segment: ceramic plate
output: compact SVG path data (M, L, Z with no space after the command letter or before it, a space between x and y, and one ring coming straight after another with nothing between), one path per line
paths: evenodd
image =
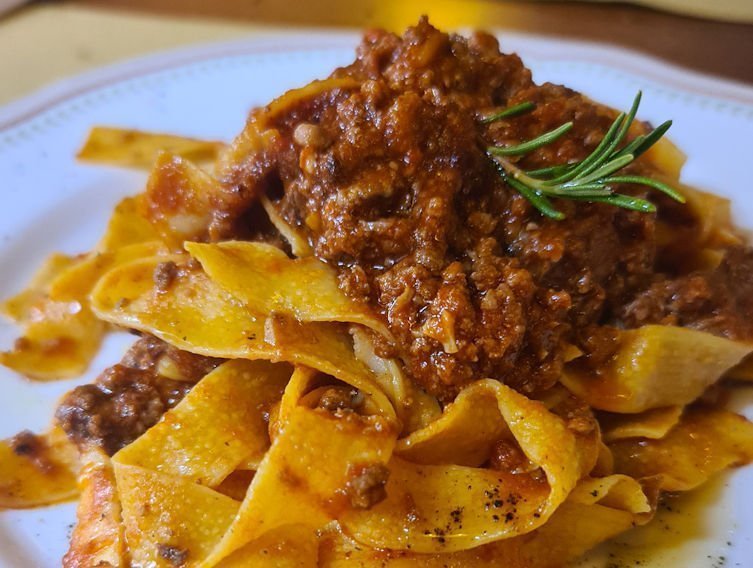
M357 35L294 34L254 41L210 45L138 59L67 80L0 110L0 297L5 297L21 288L45 256L53 251L80 252L91 248L101 233L112 207L122 196L140 191L146 178L142 173L76 164L73 155L92 125L112 125L227 140L239 131L250 108L351 61ZM640 117L657 123L671 116L676 122L669 135L688 155L684 181L732 198L737 223L753 230L753 199L750 195L750 141L753 137L753 88L686 72L647 58L608 47L526 36L501 34L503 50L519 52L534 71L536 80L567 84L606 104L627 109L639 88L645 92ZM729 474L705 492L703 508L697 500L679 503L679 512L664 512L660 531L638 533L592 555L585 565L602 566L642 565L675 567L750 566L753 550L753 467ZM34 510L0 512L0 567L58 567L74 520L74 504ZM79 380L35 385L0 367L0 436L7 437L22 429L42 430L48 425L57 398L75 384L91 381L102 368L118 360L132 338L118 334L109 338L87 376ZM4 322L0 326L0 348L9 347L17 330ZM739 408L753 418L753 399L748 392L748 403L740 402Z

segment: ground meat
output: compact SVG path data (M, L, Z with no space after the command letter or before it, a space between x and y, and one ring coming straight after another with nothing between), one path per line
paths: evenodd
M39 437L29 430L25 430L20 432L10 439L9 444L12 450L16 455L31 456L39 453L43 447L43 442Z
M753 337L753 250L737 247L728 250L718 267L710 273L698 272L673 278L658 274L656 280L620 310L620 316L625 325L632 327L653 323L684 326L716 334L735 340L744 340Z
M326 410L333 412L340 410L357 410L362 406L364 399L363 395L356 389L350 387L332 386L324 389L322 393L317 406Z
M98 445L111 455L140 436L160 419L164 412L178 403L192 387L201 368L213 368L217 362L208 360L200 362L201 357L187 353L178 357L177 350L154 338L148 337L139 340L123 359L121 363L105 370L94 383L75 388L66 395L56 411L56 419L69 437L82 449L91 444ZM177 358L183 357L192 364L183 363L194 380L173 380L157 374L158 359L168 353Z
M41 471L49 471L54 467L48 455L48 447L44 439L28 430L25 430L12 437L9 441L10 448L17 455L26 457Z
M590 406L582 400L564 389L559 392L559 399L555 405L550 408L552 412L562 418L568 429L577 436L587 436L593 434L598 435L598 424Z
M188 550L180 548L175 546L163 544L158 544L158 555L174 566L178 568L186 564L188 557Z
M155 268L153 278L156 287L158 291L163 292L167 291L178 274L178 268L175 262L171 261L166 261L158 264Z
M582 344L586 327L596 332L603 325L622 327L658 320L697 325L723 335L736 325L731 316L713 326L703 312L717 313L719 288L705 275L687 285L670 273L657 280L657 221L664 223L668 234L694 235L698 218L658 195L659 216L598 204L560 200L555 204L568 217L561 222L542 217L524 197L505 184L485 154L487 145L517 144L571 120L574 125L568 135L523 157L519 164L528 169L581 160L595 148L617 113L563 87L550 84L536 85L518 56L501 54L496 39L482 32L467 38L440 33L424 20L401 37L382 31L367 32L353 65L334 71L333 78L352 78L356 87L333 89L314 97L302 97L266 122L272 142L262 151L243 152L243 136L234 148L233 166L225 169L207 239L239 238L248 232L247 216L261 193L271 196L284 219L307 235L317 257L338 269L341 288L354 299L372 307L385 321L397 341L378 343L380 355L400 356L410 377L443 401L451 401L462 387L479 378L494 377L527 394L550 388L558 379L571 343L597 360L608 357L609 331L600 346ZM478 119L489 111L524 101L535 102L535 110L522 116L485 125ZM641 159L627 169L628 173L655 174L651 162ZM679 290L684 305L668 308L674 290ZM643 197L645 190L627 186L620 190ZM646 128L639 124L631 136Z
M619 330L613 327L590 324L576 329L577 339L576 341L582 351L582 355L578 357L578 363L589 369L595 370L607 366L619 348Z
M181 377L170 377L179 378L188 382L195 383L221 363L220 359L202 356L178 349L173 346L150 335L146 335L134 344L125 355L121 362L122 365L159 374L165 367L160 368L160 363L167 359L175 367L174 371Z
M155 424L168 408L168 398L175 402L181 389L188 391L190 383L169 384L169 396L162 395L163 384L157 384L157 376L148 372L120 365L116 365L104 371L95 384L80 386L68 393L56 411L56 418L72 440L80 447L93 443L102 446L110 456L138 437ZM160 382L176 383L161 378Z
M504 438L497 441L494 445L491 452L489 463L489 468L510 473L515 473L528 467L530 463L516 442L508 438Z
M372 465L353 467L346 488L346 493L349 498L351 506L358 509L368 509L385 499L387 494L385 487L389 477L389 470L384 464L372 464Z

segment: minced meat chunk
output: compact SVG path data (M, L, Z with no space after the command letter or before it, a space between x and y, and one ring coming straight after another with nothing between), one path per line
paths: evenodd
M10 448L16 455L26 457L35 467L41 471L50 471L54 466L50 459L48 446L44 438L35 434L29 430L25 430L12 437L9 441Z
M77 387L64 397L56 412L56 419L71 440L82 449L89 445L100 446L110 456L140 436L160 419L164 412L178 404L200 378L217 365L217 361L188 353L183 353L153 337L146 337L137 341L120 363L105 370L94 383ZM160 358L168 355L180 362L185 375L182 380L169 379L157 373Z
M753 334L753 268L753 250L736 247L728 250L717 268L710 272L697 272L673 278L657 274L656 280L647 288L638 294L620 310L621 319L630 328L652 323L690 327L736 340L750 339Z
M131 347L122 359L121 364L125 366L148 371L158 374L166 369L159 365L167 360L181 380L192 382L196 382L215 368L222 360L215 358L207 357L181 350L153 336L145 335Z
M384 464L373 464L354 468L347 483L346 492L349 498L351 506L358 509L369 509L386 498L386 486L389 476L389 470Z
M159 378L160 383L175 383L170 385L157 384L157 376L147 371L116 365L109 368L98 378L96 383L77 387L67 394L56 413L56 418L69 436L78 445L95 444L101 446L110 456L134 440L156 423L168 408L167 400L176 401L178 392L184 394L193 385ZM170 395L165 396L165 385Z

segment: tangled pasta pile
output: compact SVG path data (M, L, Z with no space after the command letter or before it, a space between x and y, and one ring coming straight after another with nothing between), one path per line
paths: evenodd
M79 498L78 520L64 566L230 567L239 566L485 566L491 563L522 568L560 566L615 535L651 520L662 493L692 490L723 469L753 461L753 424L716 403L721 378L751 379L744 360L753 344L678 325L649 324L617 331L616 349L597 374L582 364L583 352L571 345L557 382L544 389L511 388L510 382L478 375L448 401L446 392L410 379L401 358L385 352L382 344L396 341L393 330L370 306L346 293L334 267L319 259L302 230L287 221L267 195L252 221L276 238L191 239L196 225L206 225L206 213L223 209L216 200L222 173L238 167L238 156L266 152L273 134L261 127L300 106L352 87L350 80L335 77L287 94L255 114L233 145L95 128L80 157L88 160L152 167L146 192L120 202L101 241L92 252L77 256L53 255L25 291L5 302L4 311L25 330L13 349L0 356L3 364L37 381L76 376L84 371L110 328L136 330L141 346L88 387L80 387L65 398L49 433L38 436L25 432L0 444L0 508L23 508ZM730 224L708 215L707 242L735 238ZM687 189L699 210L720 200Z

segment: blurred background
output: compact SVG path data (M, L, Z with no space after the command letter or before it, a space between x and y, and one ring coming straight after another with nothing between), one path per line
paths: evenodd
M473 0L213 0L77 0L46 2L24 2L20 0L0 0L0 104L16 99L56 79L138 55L193 43L253 37L295 28L352 29L380 26L399 32L426 12L434 24L447 29L481 27L598 42L624 47L699 72L753 85L753 0L640 0L641 5L606 1L576 2Z

